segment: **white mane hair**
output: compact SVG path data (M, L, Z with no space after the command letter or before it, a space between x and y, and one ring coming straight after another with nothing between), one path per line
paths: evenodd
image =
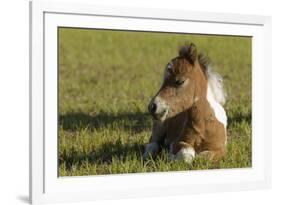
M212 65L209 58L205 55L201 53L199 53L198 58L199 63L204 73L207 78L208 82L208 88L207 95L208 101L211 97L212 99L212 100L220 104L220 105L224 105L226 100L226 93L224 92L223 83L223 79L220 74L219 74L212 69Z

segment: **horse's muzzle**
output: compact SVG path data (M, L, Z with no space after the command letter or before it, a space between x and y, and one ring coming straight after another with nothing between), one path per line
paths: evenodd
M152 114L153 116L153 113L154 115L157 109L157 104L153 102L149 104L148 109L151 115Z
M161 98L157 97L156 97L149 103L148 108L149 113L152 115L155 120L159 120L161 121L165 120L166 117L168 112L168 107L164 101Z

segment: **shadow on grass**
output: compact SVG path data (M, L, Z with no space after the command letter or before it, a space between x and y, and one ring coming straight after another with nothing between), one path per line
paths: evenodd
M244 113L238 112L233 115L231 116L228 116L228 126L230 126L234 124L235 123L240 123L245 122L249 124L251 124L252 120L252 115L249 111L249 113Z
M103 113L96 115L92 116L88 114L84 113L71 113L59 116L59 125L65 130L72 131L81 130L81 128L98 129L111 128L116 127L130 130L135 132L139 132L145 129L150 129L151 125L151 118L148 113L135 112L137 113L123 113L115 114Z
M64 130L73 131L80 130L84 128L95 129L113 128L114 126L120 128L127 129L135 132L139 132L145 129L151 129L151 116L147 113L135 112L137 113L121 113L117 114L103 113L93 116L82 112L80 113L70 113L63 115L59 115L59 124ZM239 123L244 122L251 124L252 118L251 112L247 113L237 112L228 117L228 125L230 126L235 123Z
M122 144L120 140L115 142L108 142L99 147L97 150L93 150L89 153L78 152L78 151L73 148L67 151L68 152L65 151L59 155L59 163L65 163L66 167L66 169L71 169L72 164L73 165L78 165L78 166L83 164L83 162L87 162L100 165L109 164L112 162L113 158L119 161L126 160L127 155L128 156L136 156L141 157L141 155L144 149L144 146L139 143L129 144Z
M89 115L84 113L70 113L72 114L60 115L59 125L60 124L64 130L76 131L86 127L93 129L114 128L115 125L122 128L129 129L135 132L143 131L145 129L150 129L151 125L150 116L144 113L123 113L114 115L106 114L101 114L94 116ZM70 170L73 165L81 166L83 163L88 162L92 164L103 165L112 163L112 158L121 161L126 160L126 157L130 156L134 156L141 157L144 149L143 145L140 143L123 143L118 140L114 142L108 142L95 149L90 152L77 151L74 147L66 150L59 154L59 163L65 163L67 170ZM251 124L252 119L251 112L247 113L237 112L228 117L228 125L231 126L236 123L240 123L245 122Z

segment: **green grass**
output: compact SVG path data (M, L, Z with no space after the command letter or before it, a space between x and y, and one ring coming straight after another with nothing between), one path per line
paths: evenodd
M149 172L207 169L251 167L251 51L251 39L244 37L235 37L196 35L187 35L135 32L105 31L59 28L59 176L65 176ZM196 159L191 165L181 162L169 161L167 151L163 151L155 160L151 159L146 161L142 160L144 144L148 142L151 132L152 119L147 113L147 105L150 99L159 88L163 74L163 70L168 61L177 55L178 47L187 41L194 42L198 48L210 57L217 71L224 77L224 84L228 97L225 107L228 117L228 153L226 159L217 163L213 163L204 159Z

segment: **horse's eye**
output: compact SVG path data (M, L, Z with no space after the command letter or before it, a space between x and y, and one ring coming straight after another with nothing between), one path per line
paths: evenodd
M176 87L177 85L177 87L182 85L184 82L184 80L176 80L174 83Z

